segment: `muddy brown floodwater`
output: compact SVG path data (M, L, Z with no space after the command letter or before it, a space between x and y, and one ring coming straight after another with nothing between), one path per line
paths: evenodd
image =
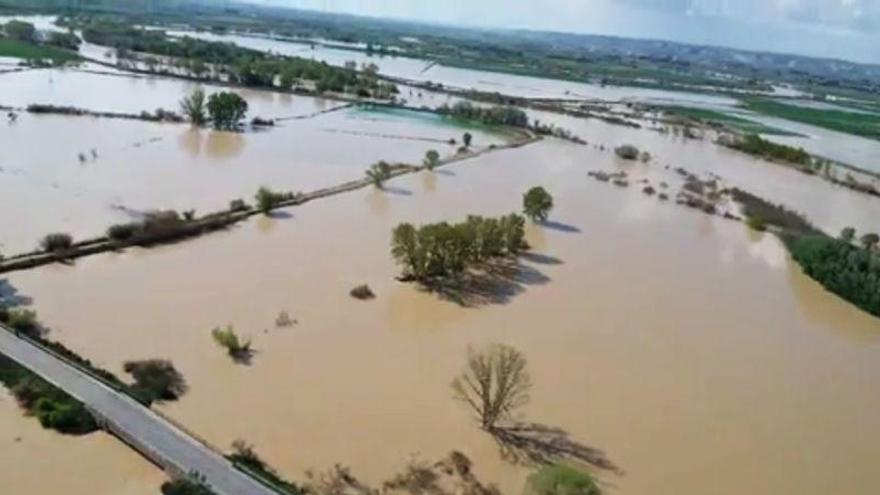
M624 495L738 494L875 495L876 461L880 455L880 322L827 293L799 272L773 236L749 233L742 224L709 216L590 179L586 172L623 166L608 152L546 140L524 148L499 152L439 170L393 180L385 191L366 189L292 209L275 218L255 218L226 232L175 245L92 257L71 266L50 266L9 276L10 282L32 301L55 338L116 373L127 359L171 358L191 386L187 397L162 409L222 448L242 438L285 475L300 479L306 470L342 463L371 483L386 479L413 456L433 460L456 448L473 458L478 475L510 494L520 493L529 468L509 464L463 406L453 400L449 383L463 365L467 346L504 341L526 354L535 386L521 419L565 429L573 438L604 451L626 474L597 473L610 493ZM459 219L470 213L498 215L519 209L522 191L540 183L557 198L550 224L528 228L533 253L523 258L518 275L500 286L497 298L467 308L393 281L398 271L389 256L389 230L400 221L421 222ZM211 340L210 329L228 323L253 340L256 353L250 366L235 365ZM829 200L815 209L830 226L854 221L848 192L817 182ZM752 164L696 145L683 155L746 181ZM349 289L367 282L378 295L371 303L351 299ZM274 320L283 309L298 321L293 327L275 328ZM799 177L763 163L770 177ZM877 217L878 203L867 203L861 218ZM795 186L775 185L781 193Z
M96 433L83 437L68 437L43 429L37 421L23 416L14 399L5 389L0 389L0 466L0 475L3 481L3 493L22 495L63 493L89 495L157 495L161 484L165 478L161 471L123 444L110 436L102 433Z

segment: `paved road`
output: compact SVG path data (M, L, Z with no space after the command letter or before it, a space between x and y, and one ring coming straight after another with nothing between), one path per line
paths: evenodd
M7 330L0 328L0 352L6 355L79 400L109 422L114 432L126 438L127 442L134 444L153 460L167 469L171 468L183 473L197 472L204 476L211 489L219 495L279 495L233 467L231 463L216 452L152 411L125 395L117 392L100 382L32 344L17 337Z

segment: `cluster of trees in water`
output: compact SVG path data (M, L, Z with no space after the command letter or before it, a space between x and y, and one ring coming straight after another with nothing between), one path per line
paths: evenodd
M295 57L276 55L241 47L231 43L208 41L185 37L177 39L168 37L164 31L141 29L121 24L97 21L86 24L83 28L83 37L88 42L115 48L120 58L127 58L134 52L151 54L189 62L178 65L187 69L196 77L202 78L211 75L213 69L225 72L229 80L246 86L290 89L306 81L313 82L315 91L345 93L388 100L398 93L397 86L380 80L373 66L365 66L360 72L354 67L335 67L326 63ZM148 59L149 65L158 65L159 61Z
M528 127L529 123L527 114L522 110L518 108L507 106L494 106L488 107L476 105L467 101L460 101L450 106L445 104L438 108L438 113L460 119L476 121L486 125L499 126L506 126L523 128Z
M82 41L73 32L52 31L44 35L39 33L33 24L18 20L11 20L4 24L0 24L0 40L4 39L19 46L14 50L10 49L12 55L27 59L33 64L44 65L43 61L50 60L54 63L63 63L77 57L68 51L76 51Z
M404 278L424 282L461 275L471 265L478 265L494 258L519 254L526 246L524 235L525 218L516 214L510 214L496 218L489 218L478 216L470 216L463 222L451 224L447 222L429 224L417 227L407 223L403 223L394 228L392 234L392 256L404 269Z
M880 255L877 251L878 235L873 233L866 234L861 237L861 245L853 245L854 230L845 229L840 238L834 238L823 235L812 235L799 238L791 247L792 256L802 267L805 273L820 283L827 289L875 316L880 316Z

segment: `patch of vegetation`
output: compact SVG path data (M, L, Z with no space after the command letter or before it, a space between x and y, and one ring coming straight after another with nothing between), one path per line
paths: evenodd
M233 442L233 452L226 456L232 463L241 468L248 473L257 476L269 484L282 493L290 495L299 495L304 492L293 483L281 477L274 468L270 466L257 455L252 446L240 440Z
M743 211L749 225L758 230L763 230L770 226L774 226L782 236L783 240L790 240L804 235L820 233L803 215L788 209L781 205L776 205L739 188L734 188L729 191L733 199L742 205Z
M729 147L749 154L771 159L779 160L800 165L811 165L811 156L803 149L776 143L766 140L755 134L750 134L740 139L735 139L729 142L721 142Z
M877 140L880 140L880 115L871 113L849 112L841 110L811 108L786 104L771 100L763 99L749 99L744 102L747 109L760 113L802 123Z
M423 282L457 276L465 272L469 265L479 266L492 258L516 255L525 249L524 232L525 219L515 213L497 218L486 218L479 216L469 216L466 221L454 224L443 222L416 227L408 223L399 224L392 232L392 256L404 269L404 278Z
M859 248L842 239L835 239L828 236L816 234L802 237L793 243L791 250L792 256L801 266L806 274L820 283L823 287L871 314L880 317L880 256L872 249Z
M528 477L525 495L600 495L600 489L590 474L565 464L559 463L543 467Z
M41 241L40 246L45 252L58 252L70 249L73 244L73 239L71 235L66 233L54 233L46 235Z
M542 222L546 220L554 205L553 197L542 187L538 186L532 188L524 194L523 201L523 213L534 222Z
M255 195L255 199L257 207L262 213L267 214L276 207L283 201L288 200L293 198L293 193L288 193L276 192L266 187L260 187Z
M230 357L237 361L244 361L248 359L252 353L251 344L250 340L241 340L231 325L228 325L224 328L217 327L212 330L212 336L215 342L226 350Z
M236 93L230 92L220 92L212 94L209 98L206 106L209 117L215 129L222 130L233 130L238 129L241 121L246 115L248 108L248 104L241 96ZM189 104L196 104L190 100ZM191 98L198 95L193 94Z
M625 144L615 148L615 154L622 159L627 160L637 160L640 155L638 148L632 145Z
M478 122L485 125L494 126L505 126L523 128L528 127L528 118L525 112L518 108L507 106L498 106L488 107L478 106L466 101L460 101L450 106L445 104L437 109L438 113L459 119ZM465 146L469 146L470 139L465 137L466 141Z
M364 284L353 288L350 292L351 297L361 300L367 300L374 299L375 295L371 288L368 285Z
M169 37L162 31L136 28L126 24L101 20L88 19L75 24L83 29L83 38L89 42L117 49L122 58L130 57L132 53L145 53L176 58L196 77L202 78L210 72L209 65L227 73L229 80L243 85L257 87L279 87L289 89L303 81L310 81L318 92L335 92L382 99L389 99L399 92L395 85L380 81L373 70L368 66L359 71L352 68L342 68L303 58L277 55L241 47L231 43L215 42L184 37L179 39Z
M660 109L667 113L702 122L709 124L716 123L728 128L744 133L749 134L780 135L794 135L793 133L744 118L724 112L713 110L700 108L677 106L665 106Z
M19 404L28 414L37 418L43 427L55 430L65 434L82 435L98 430L98 426L94 418L81 403L61 390L53 386L6 356L0 355L0 383L8 388Z
M46 60L52 61L53 64L59 64L77 60L79 56L51 46L39 45L15 40L0 38L0 57L7 57L24 59L34 62Z
M377 188L381 188L385 182L391 177L392 168L390 164L384 161L380 161L372 165L366 172L367 176Z
M188 95L182 98L179 104L181 112L192 124L199 126L204 125L207 121L206 94L203 88L198 87Z
M141 403L148 404L158 401L175 401L185 394L188 388L182 375L178 372L170 361L154 359L142 361L129 361L124 364L124 371L132 375L135 382L129 389L130 394L138 399Z
M204 477L194 473L185 478L180 478L163 483L161 487L161 491L162 495L216 495L207 486Z
M426 169L432 170L438 166L440 159L440 155L438 151L433 149L426 152L425 157L423 160L423 164Z

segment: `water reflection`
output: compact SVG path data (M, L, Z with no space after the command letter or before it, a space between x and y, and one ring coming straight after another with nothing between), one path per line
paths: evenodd
M385 215L389 210L390 202L385 192L374 187L371 192L367 194L365 199L371 212L378 215Z
M246 138L243 133L219 131L210 131L207 136L204 149L207 156L211 158L219 158L224 159L229 158L233 158L241 154L245 147L246 143Z

